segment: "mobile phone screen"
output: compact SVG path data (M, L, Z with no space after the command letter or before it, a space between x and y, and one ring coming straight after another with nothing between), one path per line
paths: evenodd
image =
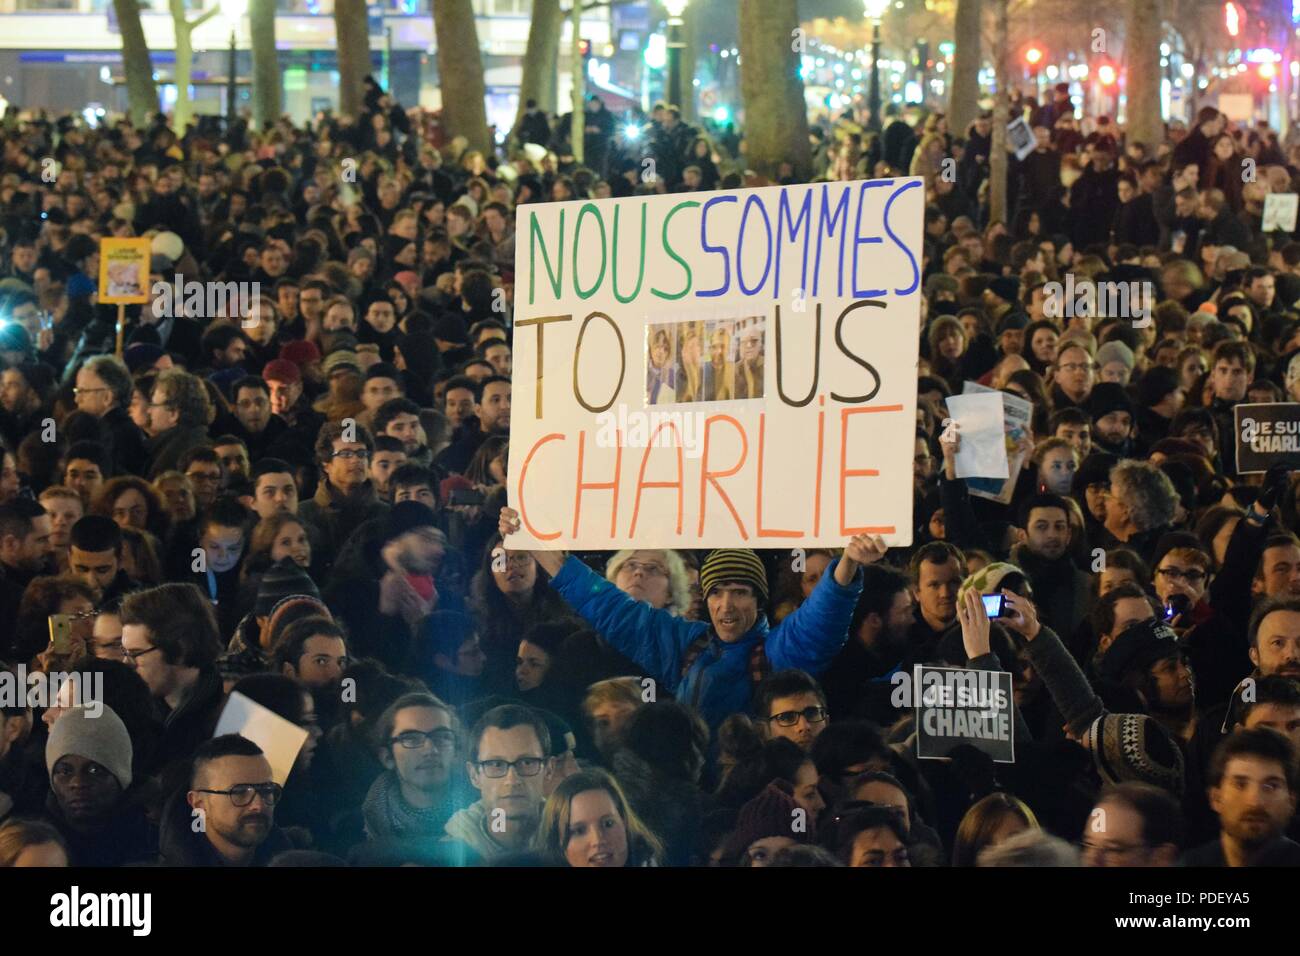
M991 619L997 618L1002 615L1005 599L1003 595L997 594L992 595L983 595L982 598L987 617Z

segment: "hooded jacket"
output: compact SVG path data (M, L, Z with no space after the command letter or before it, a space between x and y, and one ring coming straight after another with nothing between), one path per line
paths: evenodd
M628 656L681 702L697 708L714 731L729 714L748 711L753 691L750 662L755 645L762 640L766 658L773 670L802 669L815 677L827 668L846 641L853 610L863 585L860 570L849 587L841 587L833 577L839 558L829 566L809 599L773 629L762 612L742 639L728 644L718 639L710 622L688 621L630 597L571 555L551 582L554 589L617 650ZM683 657L688 648L703 635L709 639L706 647L682 674Z
M469 806L456 812L448 821L445 828L446 842L462 844L468 851L461 865L477 862L488 862L511 851L495 842L488 829L486 808L480 799Z

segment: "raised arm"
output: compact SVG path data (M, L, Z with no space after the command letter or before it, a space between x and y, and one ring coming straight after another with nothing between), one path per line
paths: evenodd
M1024 636L1028 643L1028 653L1035 670L1042 678L1059 710L1065 718L1070 731L1076 735L1082 733L1094 720L1105 712L1105 708L1069 652L1051 629L1040 624L1034 603L1008 590L1002 590L1010 616L1003 619L1004 625Z
M616 649L636 662L665 687L672 689L678 683L681 654L695 637L707 630L707 624L685 620L629 596L593 571L577 558L555 551L530 551L533 556L551 577L551 585L579 615ZM519 529L518 513L503 507L499 526L504 536Z

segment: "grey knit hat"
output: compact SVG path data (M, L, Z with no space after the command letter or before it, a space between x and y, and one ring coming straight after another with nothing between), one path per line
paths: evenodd
M102 712L97 709L93 714L83 707L73 707L63 712L50 729L45 751L47 769L51 776L58 760L67 755L79 756L103 766L116 778L124 791L132 784L133 747L129 732L117 714L108 705L102 705Z

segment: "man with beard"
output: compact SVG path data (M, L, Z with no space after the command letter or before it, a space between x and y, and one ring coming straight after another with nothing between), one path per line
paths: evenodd
M1300 778L1295 749L1289 739L1271 729L1239 729L1223 741L1215 751L1210 770L1208 794L1211 807L1218 816L1220 829L1217 839L1189 851L1181 860L1184 866L1244 867L1249 866L1300 866L1300 845L1283 835L1295 812Z
M913 621L914 597L907 577L895 570L876 564L865 567L863 592L855 608L849 631L849 640L823 675L821 681L830 711L841 718L867 718L883 726L891 722L897 715L889 700L892 687L887 678L896 669L907 666L908 631Z
M423 838L435 840L440 839L457 806L451 775L458 748L456 719L450 707L438 698L426 692L411 692L401 696L384 711L375 728L375 742L379 758L386 769L371 786L362 809L367 837L371 840Z
M511 379L492 374L478 386L473 416L466 418L455 434L452 443L437 456L434 463L450 472L464 473L477 450L489 435L508 435L511 413Z
M1044 622L1058 634L1072 635L1087 615L1091 588L1090 576L1076 567L1069 553L1071 530L1069 520L1069 503L1059 496L1045 493L1032 496L1022 505L1020 526L1024 541L1012 549L1010 562L1023 570L1031 582L1038 606L1043 610Z
M323 617L310 617L295 621L286 628L276 644L273 658L274 668L284 675L296 679L313 695L318 719L323 726L332 726L341 701L340 686L343 673L350 661L344 630L331 619Z
M288 837L273 824L275 808L284 790L273 780L271 766L260 747L251 741L232 733L205 741L195 753L189 787L184 800L172 800L164 813L161 837L161 863L170 866L265 866L276 854L293 848ZM202 820L203 826L193 825L195 819Z
M1196 728L1195 693L1194 676L1174 631L1162 621L1152 619L1135 623L1119 634L1101 658L1099 670L1102 681L1115 689L1108 692L1104 686L1101 695L1113 712L1145 712L1162 725L1175 739L1185 742L1190 740Z
M1087 402L1092 421L1093 442L1097 448L1122 458L1133 457L1135 430L1134 426L1135 406L1124 386L1116 382L1101 382L1094 386Z
M0 621L12 622L17 620L18 610L27 584L34 578L49 571L52 563L51 520L45 509L38 503L27 499L17 498L0 508ZM7 648L7 641L1 647Z

